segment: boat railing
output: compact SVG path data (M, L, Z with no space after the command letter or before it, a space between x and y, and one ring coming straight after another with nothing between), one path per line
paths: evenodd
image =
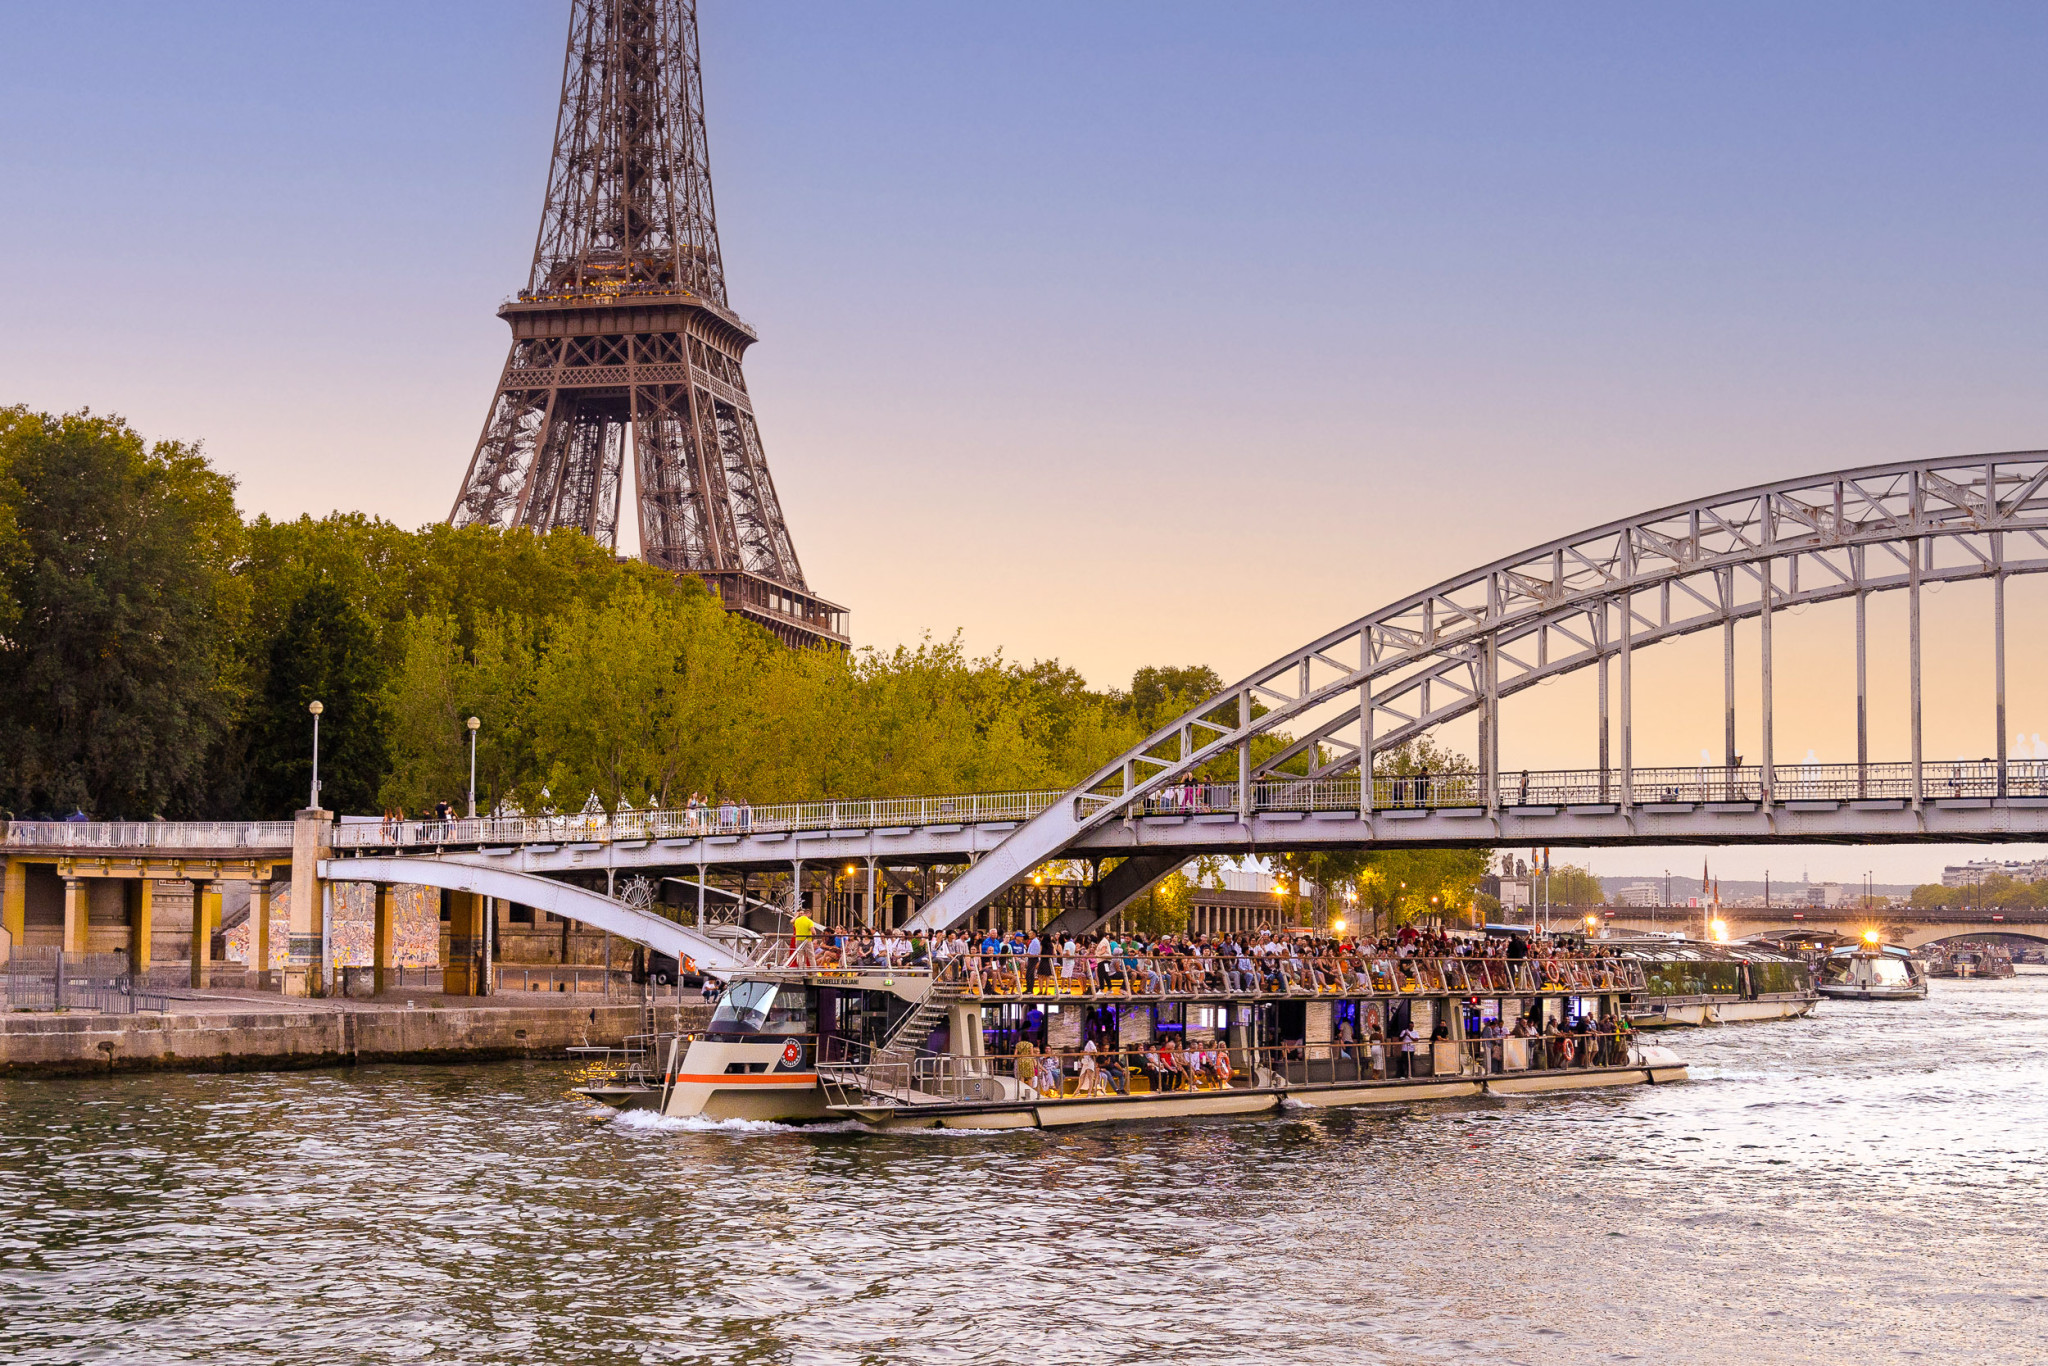
M618 1045L572 1045L565 1050L570 1057L582 1063L586 1070L585 1080L627 1084L658 1085L671 1043L679 1038L686 1040L692 1036L669 1033L626 1036Z
M914 1059L819 1065L828 1105L840 1108L901 1108L929 1104L1028 1102L1099 1097L1388 1082L1426 1078L1466 1078L1647 1065L1633 1031L1623 1028L1445 1040L1388 1038L1300 1040L1251 1047L1198 1038L1172 1049L1153 1044L1097 1049L1038 1050L1003 1056L920 1055Z
M1146 996L1363 995L1440 994L1510 996L1579 991L1642 991L1647 985L1642 964L1628 959L1574 956L1517 959L1461 956L1430 958L1339 952L1316 954L1137 954L1082 951L1072 954L1023 955L970 953L947 958L932 970L935 989L963 996Z

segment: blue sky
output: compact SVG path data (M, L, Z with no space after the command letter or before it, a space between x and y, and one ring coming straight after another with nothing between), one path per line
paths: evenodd
M1025 7L702 0L712 157L734 305L763 335L747 364L770 455L812 585L849 606L863 644L963 631L971 647L1066 659L1106 685L1144 662L1205 661L1232 675L1437 578L1584 524L1762 479L1919 454L2048 446L2043 268L2048 9L2023 5L1041 4ZM506 346L493 308L524 276L547 163L567 6L557 0L418 4L0 3L0 249L12 270L0 307L0 401L120 411L149 433L204 438L254 512L361 508L413 526L446 514ZM1641 733L1683 762L1719 734L1714 716ZM1959 665L1950 686L1960 751L1976 752L1978 679ZM2048 731L2048 683L2015 699L2015 725ZM1573 761L1542 732L1527 737L1521 762ZM2029 642L2015 672L2048 679Z

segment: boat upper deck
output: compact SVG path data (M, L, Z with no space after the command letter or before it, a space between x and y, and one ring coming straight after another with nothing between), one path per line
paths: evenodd
M1043 998L1205 1000L1229 998L1319 996L1404 998L1419 995L1514 997L1644 991L1647 985L1643 963L1617 957L1553 955L1523 958L1470 955L1430 957L1339 951L1323 953L1147 954L1095 952L1030 956L971 952L929 963L862 962L833 947L799 945L785 965L761 975L801 978L823 986L882 987L910 997L929 995L997 1002Z

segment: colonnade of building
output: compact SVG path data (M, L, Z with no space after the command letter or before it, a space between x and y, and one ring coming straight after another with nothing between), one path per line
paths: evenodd
M97 858L43 858L9 855L0 882L0 951L59 949L68 956L119 955L138 974L188 966L191 985L206 986L213 963L213 938L221 928L224 894L232 885L246 885L252 924L267 932L273 891L273 865L255 861Z

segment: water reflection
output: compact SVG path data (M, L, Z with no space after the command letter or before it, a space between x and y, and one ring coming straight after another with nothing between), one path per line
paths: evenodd
M2034 1361L2048 1309L2039 1137L2048 1106L2048 975L2003 982L1938 982L1927 1004L1825 1002L1815 1020L1680 1034L1698 1080L1680 1087L1040 1133L895 1135L593 1120L556 1064L230 1076L129 1077L1 1084L0 1358L8 1361L771 1362L1713 1361Z

